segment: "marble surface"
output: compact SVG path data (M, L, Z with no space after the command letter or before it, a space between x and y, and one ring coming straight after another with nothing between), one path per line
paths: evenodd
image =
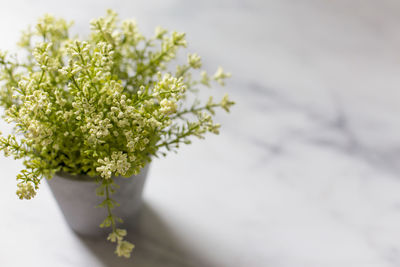
M226 89L238 103L230 115L217 115L223 126L220 137L210 136L206 141L199 141L175 154L153 163L145 193L145 203L136 231L129 233L137 248L130 260L120 260L113 255L113 246L100 240L89 240L77 237L67 226L46 185L42 186L36 200L20 202L15 195L15 176L21 163L1 157L0 218L0 266L76 266L156 266L303 267L336 266L357 267L400 267L400 92L400 4L396 1L346 1L293 1L287 0L265 1L95 1L0 1L0 49L12 48L21 30L41 13L50 12L76 21L75 31L86 34L89 18L101 15L106 7L112 7L124 17L135 17L143 30L149 33L157 24L187 32L191 49L203 56L205 67L212 71L219 63L234 74ZM218 96L226 90L216 90Z

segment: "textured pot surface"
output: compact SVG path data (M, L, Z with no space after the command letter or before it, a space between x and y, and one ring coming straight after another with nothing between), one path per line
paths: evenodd
M93 180L79 180L77 176L73 176L68 174L57 173L51 180L47 180L53 194L66 220L71 228L79 234L87 236L102 236L108 234L110 229L99 227L100 223L106 218L107 212L105 208L100 208L96 207L104 200L104 197L97 196L95 192L99 185ZM148 164L138 175L127 178L121 177L116 177L114 181L121 187L110 197L121 205L114 208L112 213L124 220L123 227L128 227L134 224L135 217L142 203L142 194L148 170Z

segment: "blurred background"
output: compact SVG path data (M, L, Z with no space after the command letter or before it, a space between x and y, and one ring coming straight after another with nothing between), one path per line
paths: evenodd
M19 201L15 194L15 178L21 163L0 156L1 181L0 194L0 266L247 266L295 267L332 266L400 266L400 74L400 2L392 0L314 1L273 0L233 1L134 0L128 1L0 1L0 49L14 51L20 32L44 13L51 13L75 21L74 32L84 36L89 33L90 18L104 15L107 8L113 8L123 18L135 18L141 30L149 36L157 25L186 32L190 51L202 55L204 68L212 73L220 65L233 74L226 87L204 92L222 96L226 91L237 104L229 115L220 113L216 118L222 125L221 134L182 148L181 152L153 162L145 192L145 202L137 229L130 237L137 246L131 260L120 260L113 255L113 245L100 241L87 240L75 236L67 226L47 186L43 184L37 197L30 201ZM5 131L8 126L1 121L0 130Z

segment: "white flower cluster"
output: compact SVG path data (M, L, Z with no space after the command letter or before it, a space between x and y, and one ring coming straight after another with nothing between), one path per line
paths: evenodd
M184 83L182 78L177 79L177 78L170 75L171 74L166 74L156 85L153 90L153 96L159 101L160 105L160 112L165 115L169 115L175 113L178 107L177 103L180 99L184 98L186 91L186 87Z
M129 259L132 249L133 251L134 245L127 241L124 241L123 238L127 235L127 231L124 229L116 229L116 230L109 234L108 238L107 239L112 242L117 242L117 247L115 252L118 256L122 256Z
M60 67L59 63L56 58L51 57L50 52L52 48L53 44L50 42L46 43L44 42L38 44L33 51L33 55L36 61L42 70L56 71Z
M130 167L130 163L128 161L127 154L122 153L124 152L118 151L120 152L115 152L111 155L111 159L107 157L103 159L99 159L98 161L101 166L96 168L96 170L102 174L100 175L106 179L110 179L112 174L119 175L125 175L127 171L128 171Z
M163 114L168 115L176 112L177 108L177 106L176 102L167 99L163 99L160 103L161 108L160 110Z
M189 54L188 57L188 62L190 66L194 69L198 69L201 68L202 65L200 56L195 53L193 54Z
M34 186L32 182L29 182L25 183L20 183L17 185L17 189L16 193L20 199L28 199L28 200L34 197L36 194Z

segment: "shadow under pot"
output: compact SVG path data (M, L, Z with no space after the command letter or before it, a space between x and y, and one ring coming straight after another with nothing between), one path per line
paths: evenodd
M110 232L110 228L100 228L99 226L107 216L107 209L97 207L105 198L96 195L96 190L99 186L94 179L88 176L78 175L74 175L60 172L55 174L53 178L47 181L54 196L69 226L77 233L84 236L95 237L101 237L106 236ZM138 175L134 175L128 178L122 177L115 177L114 182L119 186L111 196L111 198L121 205L115 207L112 211L114 215L123 219L123 224L118 223L118 227L128 228L132 227L135 223L138 212L142 204L142 195L144 186L148 171L149 165L146 165Z

